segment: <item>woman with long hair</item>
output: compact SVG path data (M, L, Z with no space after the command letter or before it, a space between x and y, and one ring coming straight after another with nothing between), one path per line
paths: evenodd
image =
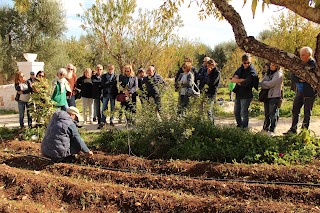
M15 74L15 88L17 92L15 100L18 102L19 118L20 128L24 128L24 118L25 108L27 111L28 123L28 127L31 128L32 128L32 116L31 118L29 107L30 107L28 102L30 101L30 94L32 91L32 87L30 82L26 80L24 75L23 72L19 71Z
M124 74L120 79L119 77L120 89L120 93L124 93L126 98L124 102L121 102L121 108L124 108L126 112L127 123L129 124L133 124L134 120L133 121L133 116L136 112L136 101L137 93L136 93L138 86L138 79L135 75L135 74L131 65L127 64L128 65L125 65L123 69L124 70Z

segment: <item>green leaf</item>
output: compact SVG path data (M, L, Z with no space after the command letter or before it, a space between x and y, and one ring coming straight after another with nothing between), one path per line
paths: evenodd
M252 7L251 5L253 17L254 18L257 5L258 1L259 0L252 0Z
M320 0L314 0L315 4L315 8L320 8Z

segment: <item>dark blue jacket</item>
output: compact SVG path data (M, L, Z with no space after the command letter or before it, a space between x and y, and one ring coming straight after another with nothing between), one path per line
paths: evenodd
M236 99L248 99L253 98L253 94L252 91L254 80L257 76L257 73L253 65L251 64L246 70L242 64L238 69L234 74L234 75L238 75L240 79L245 79L244 81L239 84L241 85L236 85L234 90L233 90L236 94Z
M292 73L291 74L291 80L295 83L303 83L303 95L306 97L312 97L316 96L317 93L316 90L313 89L309 83L305 82L299 82L300 78L299 78ZM308 65L313 68L315 69L316 68L316 64L315 60L311 58L307 63L307 65Z
M150 77L150 76L144 78L142 82L142 85L146 85L147 98L148 97L159 97L161 91L164 86L165 83L162 77L158 74L154 74L154 75Z
M220 72L217 68L214 68L209 75L207 72L206 83L208 86L208 88L206 92L207 96L211 98L215 98L217 93L217 90L219 85L221 73Z
M120 75L119 77L119 81L120 85L123 89L127 89L128 90L130 94L136 94L136 93L138 86L138 78L135 76L128 77L124 75Z
M71 117L67 112L63 111L57 111L53 116L49 124L47 129L43 140L41 144L41 151L43 155L50 158L54 160L61 160L66 157L79 152L82 150L84 152L89 152L88 148L80 136L76 125Z
M112 98L116 98L117 94L118 94L117 81L117 76L116 74L112 74L106 73L107 74L103 74L101 80L101 84L103 97L107 97L108 94L112 96Z

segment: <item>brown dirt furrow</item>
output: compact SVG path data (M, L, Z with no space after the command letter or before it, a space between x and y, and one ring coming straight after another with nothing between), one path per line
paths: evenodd
M233 182L223 182L211 180L198 180L181 176L165 176L145 174L141 174L125 173L116 171L112 171L96 168L91 168L69 164L54 164L46 168L46 171L57 175L61 175L74 178L79 178L93 180L103 182L109 182L126 185L130 187L139 188L161 189L179 191L192 195L197 195L202 197L207 196L217 196L234 197L240 199L251 199L258 200L262 198L268 198L278 200L288 200L293 203L302 202L313 205L320 205L320 188L304 188L296 186L292 186L260 184L253 184Z
M115 184L99 183L62 177L41 172L41 175L31 171L27 171L10 167L5 165L0 165L0 182L8 200L19 200L26 196L34 202L41 203L45 206L68 206L65 211L90 210L93 212L107 212L108 208L116 209L125 212L142 212L146 211L159 212L256 212L314 212L318 209L316 205L308 205L301 203L297 203L274 201L267 199L257 201L249 199L244 201L229 197L220 196L218 197L212 196L205 198L175 193L169 191L134 188Z
M81 163L104 167L109 167L123 169L128 169L133 171L144 170L150 172L161 174L176 174L195 177L204 177L226 179L239 179L252 180L294 182L305 182L316 183L320 182L320 171L319 162L314 162L313 164L303 165L294 165L288 166L278 165L256 164L249 165L245 164L224 164L208 162L184 161L179 161L149 160L137 157L126 155L108 155L102 152L97 151L93 158L89 159L82 156L77 163L83 164ZM11 142L2 143L2 145L7 152L16 151L20 153L31 154L38 156L40 155L40 144L24 141L9 141Z

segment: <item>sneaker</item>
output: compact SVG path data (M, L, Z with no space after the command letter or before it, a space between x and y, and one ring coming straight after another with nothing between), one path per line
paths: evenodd
M268 132L268 136L273 137L277 135L273 132L271 131L270 131Z
M82 125L78 123L78 124L75 125L79 128L82 128Z
M282 134L286 135L291 134L295 134L298 132L296 130L290 129L286 132Z
M113 127L115 126L113 122L110 122L110 126Z
M97 119L95 118L93 118L93 122L96 122Z

